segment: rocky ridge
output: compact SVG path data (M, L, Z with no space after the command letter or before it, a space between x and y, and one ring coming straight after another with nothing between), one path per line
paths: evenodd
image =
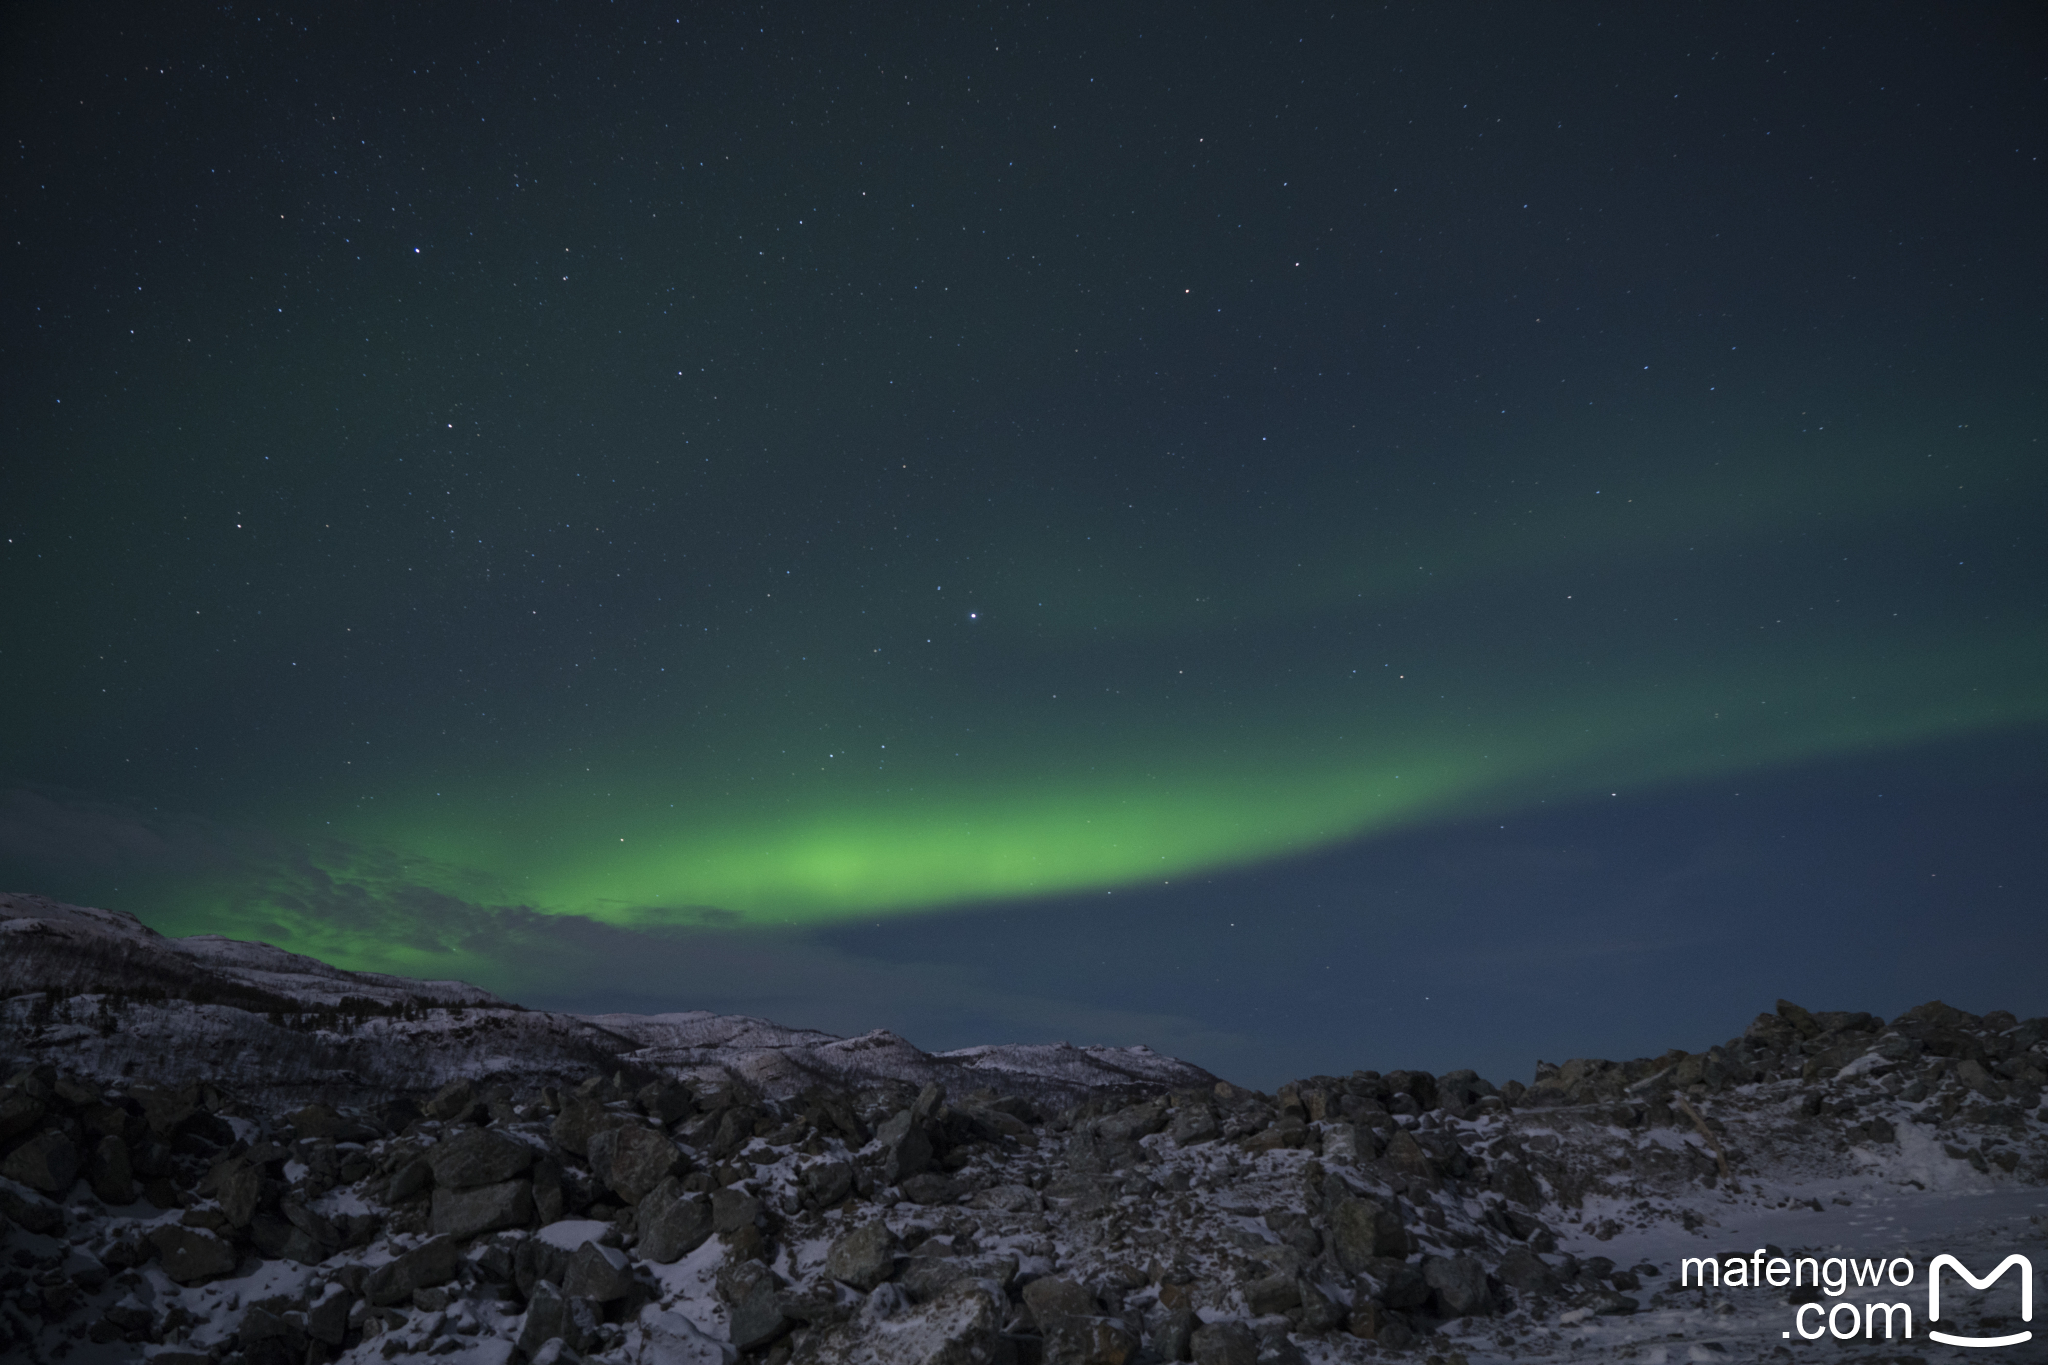
M1530 1084L1406 1070L1305 1078L1264 1094L1220 1081L1121 1083L1056 1107L989 1083L956 1090L939 1080L810 1081L781 1069L772 1095L735 1067L606 1066L567 1082L501 1069L391 1096L382 1085L287 1106L250 1100L224 1081L104 1077L64 1065L99 1000L34 993L6 1000L0 1042L28 1060L0 1090L0 1355L30 1360L152 1360L168 1365L294 1365L427 1354L468 1362L850 1365L854 1362L1273 1365L1404 1357L1434 1361L1733 1358L1729 1294L1678 1286L1673 1255L1719 1256L1718 1229L1774 1218L1821 1246L1840 1242L1845 1192L2038 1201L2048 1183L2048 1021L1923 1005L1892 1020L1781 1003L1723 1045L1651 1059L1540 1064ZM767 1035L684 1016L614 1037L687 1056ZM152 1007L174 1014L232 1008L165 1000Z

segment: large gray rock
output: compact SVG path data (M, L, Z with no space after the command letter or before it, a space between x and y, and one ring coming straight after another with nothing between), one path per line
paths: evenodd
M924 1128L916 1122L911 1110L903 1110L887 1121L877 1130L875 1140L880 1146L880 1172L883 1184L893 1185L928 1169L934 1153L930 1139Z
M416 1290L445 1284L456 1275L462 1261L462 1247L452 1236L436 1236L389 1262L372 1270L364 1282L364 1297L373 1306L389 1306L410 1302Z
M385 1186L385 1200L393 1205L407 1200L429 1189L433 1182L432 1166L428 1158L421 1156L406 1162L392 1173Z
M76 1147L62 1131L52 1128L36 1134L8 1155L0 1165L0 1175L16 1180L44 1194L60 1197L68 1193L79 1175L81 1164Z
M629 1259L623 1250L593 1241L584 1243L571 1257L561 1289L567 1296L587 1298L598 1303L607 1303L626 1297L633 1288L633 1277Z
M1120 1321L1103 1315L1093 1292L1075 1282L1059 1277L1042 1277L1025 1286L1022 1297L1044 1341L1044 1365L1124 1365L1136 1355L1139 1343Z
M1541 1187L1526 1165L1511 1159L1500 1159L1492 1162L1487 1181L1493 1190L1506 1198L1533 1210L1541 1208L1543 1201Z
M1045 1276L1034 1280L1023 1288L1022 1299L1041 1333L1045 1332L1050 1324L1063 1317L1076 1316L1093 1316L1100 1313L1100 1307L1091 1291L1071 1280L1059 1277Z
M16 1089L0 1089L0 1143L31 1129L44 1118L48 1111L47 1105L39 1098Z
M680 1180L672 1177L646 1195L639 1203L636 1211L637 1251L643 1259L664 1264L671 1263L694 1250L713 1234L713 1219L710 1203L703 1195L684 1191Z
M1353 1196L1341 1199L1329 1215L1329 1249L1346 1273L1355 1275L1363 1271L1377 1258L1405 1256L1409 1240L1397 1214L1374 1200Z
M802 1176L805 1202L812 1207L823 1209L840 1205L852 1194L854 1185L854 1170L848 1162L836 1160L827 1160L805 1167Z
M671 1079L659 1079L644 1086L635 1094L635 1102L642 1111L664 1127L668 1127L695 1112L694 1100L686 1087Z
M587 1144L592 1173L617 1194L625 1204L636 1204L672 1174L683 1174L687 1166L681 1149L663 1133L637 1124L626 1124L593 1134Z
M521 1298L530 1298L538 1281L547 1280L559 1288L566 1278L571 1259L580 1246L572 1249L557 1244L556 1238L533 1236L521 1239L516 1243L513 1251L514 1283Z
M318 1264L324 1255L317 1243L275 1213L264 1212L253 1217L244 1232L251 1247L265 1260L288 1260L307 1265Z
M800 1358L808 1365L979 1365L1012 1358L1000 1331L1009 1305L989 1286L968 1281L927 1304L837 1326L810 1337Z
M910 1257L897 1281L914 1302L924 1302L938 1297L958 1283L971 1280L987 1280L1006 1293L1015 1278L1019 1264L1016 1256L1008 1254L978 1254L965 1256Z
M535 1284L516 1344L516 1351L530 1360L549 1340L560 1340L570 1349L580 1353L588 1349L595 1338L599 1317L588 1300L564 1295L552 1281L542 1280Z
M0 1182L0 1216L5 1218L33 1233L45 1234L61 1232L65 1218L61 1206L33 1192Z
M1527 1248L1518 1247L1510 1250L1503 1258L1497 1270L1497 1275L1504 1284L1524 1294L1541 1295L1554 1295L1561 1291L1561 1281L1549 1265Z
M865 1224L846 1233L832 1243L827 1253L826 1270L831 1277L864 1292L869 1292L888 1280L893 1270L899 1240L880 1220Z
M1152 1348L1163 1361L1183 1361L1190 1358L1192 1333L1202 1325L1202 1320L1191 1306L1184 1304L1167 1310L1148 1327Z
M1177 1147L1189 1147L1214 1140L1221 1135L1221 1125L1212 1107L1205 1102L1183 1104L1173 1112L1170 1135Z
M1055 1317L1043 1336L1043 1365L1127 1365L1136 1358L1140 1342L1120 1320L1104 1316L1070 1315Z
M754 1351L780 1338L795 1326L795 1322L783 1313L781 1305L781 1288L771 1274L762 1274L730 1306L730 1341L743 1352Z
M237 1255L232 1244L203 1229L164 1223L152 1228L148 1236L159 1252L165 1274L178 1284L192 1284L232 1272L237 1262Z
M738 1348L707 1335L695 1322L679 1311L663 1311L650 1308L641 1315L642 1349L639 1359L640 1365L731 1365L738 1360Z
M527 1172L537 1155L533 1147L513 1135L493 1129L469 1128L435 1146L426 1156L435 1184L446 1189L462 1190L503 1183Z
M900 1186L903 1198L910 1203L923 1206L941 1206L956 1203L965 1191L960 1181L938 1171L926 1171L903 1179Z
M420 1112L427 1118L445 1123L466 1123L478 1116L484 1107L473 1084L467 1080L457 1079L446 1083L431 1097L421 1105Z
M612 1130L635 1121L626 1116L609 1110L591 1097L578 1094L567 1097L559 1114L551 1125L550 1135L555 1145L579 1157L589 1157L589 1140L600 1132Z
M1278 1271L1247 1281L1242 1287L1247 1309L1255 1317L1282 1314L1299 1306L1301 1301L1299 1282L1294 1274L1284 1271Z
M309 1305L306 1311L306 1336L330 1347L339 1348L345 1339L348 1327L348 1313L356 1300L341 1282L330 1282Z
M271 1193L266 1187L266 1179L263 1168L259 1165L235 1159L217 1170L214 1187L216 1197L231 1226L237 1228L246 1228L269 1200Z
M436 1188L432 1201L431 1230L436 1234L466 1240L489 1231L526 1226L533 1218L533 1208L530 1180L518 1179L478 1188L461 1190Z
M1437 1188L1438 1178L1437 1169L1429 1154L1409 1131L1396 1127L1388 1136L1383 1158L1391 1168L1411 1181L1433 1190Z
M1195 1329L1190 1338L1190 1358L1197 1365L1258 1365L1258 1339L1244 1322L1237 1321L1206 1324Z
M760 1199L739 1189L727 1187L714 1191L710 1195L714 1231L721 1234L736 1232L743 1228L763 1225L766 1210Z
M1477 1260L1467 1254L1451 1257L1428 1256L1420 1263L1424 1279L1431 1289L1443 1318L1489 1315L1494 1311L1485 1271Z
M1158 1132L1167 1125L1169 1119L1168 1100L1162 1096L1123 1109L1099 1121L1097 1128L1098 1135L1106 1140L1119 1141L1135 1140Z
M122 1206L133 1203L137 1196L129 1150L124 1138L111 1133L102 1137L95 1147L88 1170L88 1177L96 1197L109 1205Z

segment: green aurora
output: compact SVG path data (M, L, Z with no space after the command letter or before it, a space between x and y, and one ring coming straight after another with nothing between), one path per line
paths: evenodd
M156 921L168 930L246 932L353 966L443 972L492 947L410 942L392 926L416 896L643 928L799 926L1022 898L1168 883L1416 825L1645 792L1658 786L2021 726L2048 719L2048 650L2031 614L1890 613L1912 597L1883 548L1893 524L1930 491L1900 476L1825 504L1826 535L1805 537L1791 508L1828 469L1807 468L1802 482L1756 478L1744 498L1644 482L1590 513L1552 505L1522 510L1489 557L1431 527L1445 573L1369 574L1381 587L1305 605L1252 575L1237 601L1142 630L1121 619L1092 647L1079 620L1051 625L1001 601L985 624L925 607L835 634L815 621L858 616L827 594L804 613L806 652L777 695L699 694L690 720L664 718L666 693L591 708L605 717L555 729L555 757L454 760L431 739L342 804L330 799L260 819L307 852L237 860L227 877L180 881ZM946 662L898 666L868 639L903 636ZM2016 462L1976 474L2023 490L2033 471ZM1097 593L1097 619L1121 617L1130 599ZM1778 573L1800 584L1794 593L1759 588ZM1042 554L1041 578L1066 566ZM1415 524L1412 500L1391 521ZM1770 558L1789 538L1795 560Z

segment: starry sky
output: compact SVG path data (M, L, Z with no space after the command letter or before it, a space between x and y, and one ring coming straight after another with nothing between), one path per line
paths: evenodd
M1926 999L2048 1013L2048 463L2044 318L2048 41L2027 5L903 6L829 14L735 6L12 8L6 20L0 662L0 885L133 911L160 931L258 938L355 968L468 979L538 1008L739 1011L848 1034L887 1026L932 1049L995 1041L1141 1042L1258 1086L1317 1071L1473 1065L1500 1080L1569 1055L1631 1056L1724 1039L1776 1000L1892 1012Z

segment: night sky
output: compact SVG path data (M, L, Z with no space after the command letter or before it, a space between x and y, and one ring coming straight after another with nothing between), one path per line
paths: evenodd
M0 431L0 886L133 911L162 932L258 938L352 967L469 980L539 1008L741 1011L848 1034L887 1026L932 1049L1000 1041L1145 1042L1246 1082L1403 1064L1526 1077L1537 1056L1637 1055L1722 1040L1775 1001L1893 1012L1923 1000L2048 1013L2048 192L2048 41L2031 5L1173 6L757 8L618 6L13 6L6 20Z

